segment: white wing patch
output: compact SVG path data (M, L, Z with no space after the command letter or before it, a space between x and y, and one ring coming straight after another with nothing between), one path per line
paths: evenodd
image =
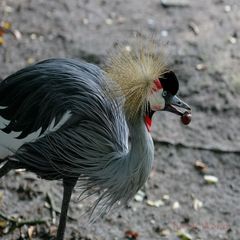
M28 135L26 138L22 139L15 139L22 133L20 132L12 132L8 134L0 130L0 158L5 158L6 156L13 155L15 151L19 148L25 143L29 142L33 142L42 137L52 132L54 132L58 130L72 115L70 111L67 111L63 116L62 118L56 126L54 126L55 121L55 117L45 132L40 136L39 135L41 131L41 128L37 131ZM9 121L1 117L0 118L0 129L4 128L7 124L8 126ZM2 107L0 107L0 108L4 108Z

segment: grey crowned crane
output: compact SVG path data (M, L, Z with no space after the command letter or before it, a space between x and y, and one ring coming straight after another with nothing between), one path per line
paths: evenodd
M27 67L9 76L0 83L0 122L1 126L0 135L0 178L13 169L24 168L35 173L41 178L49 180L62 180L64 189L60 219L56 240L63 240L69 203L73 189L77 182L85 194L100 193L92 209L101 203L101 212L107 211L117 202L125 203L134 196L148 178L154 157L154 147L150 132L152 117L155 111L169 111L181 116L184 123L188 124L191 119L191 108L176 96L179 86L176 75L165 66L162 56L147 48L136 50L128 51L121 49L108 60L104 70L90 63L67 59L49 59ZM128 141L129 135L132 141L130 147ZM179 108L186 109L182 112Z

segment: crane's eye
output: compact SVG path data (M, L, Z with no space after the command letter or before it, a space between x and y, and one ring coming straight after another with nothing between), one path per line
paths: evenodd
M164 90L162 93L162 96L165 97L167 96L167 91Z
M164 73L159 79L162 85L164 90L163 92L165 91L169 92L173 95L177 95L176 94L178 91L179 87L179 83L177 78L174 72L173 71L169 71L169 72Z

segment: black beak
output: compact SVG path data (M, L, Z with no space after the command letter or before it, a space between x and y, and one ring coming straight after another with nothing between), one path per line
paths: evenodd
M189 112L190 114L191 110L190 106L175 95L176 96L172 96L169 92L165 98L165 106L164 111L168 111L176 114L182 116L187 112L185 111L181 111L177 108L181 108L187 110L188 114Z

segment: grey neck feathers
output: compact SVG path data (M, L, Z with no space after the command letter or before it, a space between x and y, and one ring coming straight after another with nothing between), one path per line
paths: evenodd
M96 165L101 167L101 168L96 171L89 172L89 168L84 168L83 170L85 175L89 177L81 184L86 186L85 189L92 190L96 185L96 178L98 181L98 188L96 188L96 194L100 190L102 193L97 200L93 208L93 212L98 203L100 205L98 210L97 215L109 210L113 205L119 201L123 204L125 204L131 199L132 199L139 189L143 186L147 179L151 170L154 154L154 148L152 139L150 133L148 132L144 122L143 116L140 116L135 122L128 121L129 132L131 137L131 145L128 152L121 152L119 155L114 152L103 159L99 159L100 163ZM96 166L95 157L93 166ZM106 162L103 166L104 159ZM91 190L90 195L93 194ZM82 181L84 181L83 177ZM89 165L89 158L88 163Z
M154 147L153 143L152 138L146 127L142 116L138 120L133 123L129 122L128 123L131 141L131 145L130 150L127 155L127 160L129 173L132 174L133 179L138 186L140 187L144 184L147 179L151 169L153 160L154 158Z

